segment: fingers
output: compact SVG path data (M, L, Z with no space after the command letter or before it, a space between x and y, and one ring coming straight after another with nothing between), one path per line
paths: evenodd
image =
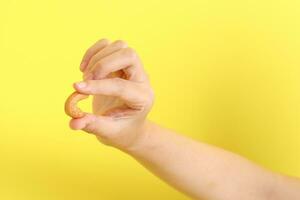
M95 63L106 56L107 56L114 52L127 47L127 45L124 41L118 40L117 40L99 51L95 54L93 55L89 62L87 67L85 68L85 72L91 71Z
M97 61L92 68L93 68L93 71L89 72L93 75L87 75L93 78L91 79L100 79L104 78L111 73L114 72L121 70L124 70L128 80L138 81L142 81L145 80L145 74L143 71L141 62L138 56L135 51L131 48L123 48Z
M95 121L96 120L95 116L94 116L90 114L86 114L84 117L80 118L75 118L71 119L70 124L69 124L71 128L75 130L79 130L85 128L87 124Z
M71 119L69 125L73 130L83 130L89 133L91 133L99 135L103 135L103 133L105 133L111 128L113 124L113 120L110 118L102 116L99 116L91 114L86 114L84 117L76 119Z
M82 59L80 66L80 70L83 71L84 71L87 66L89 62L92 57L93 56L98 52L108 45L109 44L109 40L105 39L102 39L98 41L87 50Z
M79 92L85 94L98 95L98 94L102 95L113 96L117 97L125 101L125 102L130 108L142 110L146 107L148 103L150 98L148 96L149 92L145 86L135 82L130 81L120 78L113 78L109 79L93 80L88 80L83 82L75 83L74 88Z

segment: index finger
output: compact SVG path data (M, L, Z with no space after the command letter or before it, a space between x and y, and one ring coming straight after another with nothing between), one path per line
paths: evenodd
M94 55L109 44L109 40L105 39L102 39L98 41L87 50L84 55L81 62L80 66L80 70L83 71L84 71L90 60L93 56Z

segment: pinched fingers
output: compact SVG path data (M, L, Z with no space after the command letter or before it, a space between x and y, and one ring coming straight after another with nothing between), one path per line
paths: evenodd
M74 88L79 92L83 94L98 95L98 94L102 95L113 96L117 97L125 101L126 105L133 109L137 109L142 110L152 105L153 98L153 94L151 89L148 85L140 83L130 81L120 78L110 78L112 79L92 80L88 80L83 82L75 83Z
M120 144L125 143L126 145L126 141L122 141L125 139L121 139L118 143L118 136L123 129L120 125L118 120L109 117L96 115L87 113L84 117L77 119L71 119L70 123L69 124L70 128L74 129L75 130L82 130L88 133L90 133L96 135L99 140L103 143L109 145L119 146L120 147L125 145ZM130 139L129 135L126 139Z
M88 113L84 116L84 117L76 119L71 119L69 124L70 128L71 128L75 130L83 130L89 133L100 135L103 137L105 136L105 133L110 132L108 131L114 130L114 125L115 127L114 121L113 119L105 116L101 116Z

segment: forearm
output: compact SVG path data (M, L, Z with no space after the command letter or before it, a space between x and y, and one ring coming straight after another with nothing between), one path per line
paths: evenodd
M76 95L66 102L66 113L71 115L70 128L77 130L82 130L96 135L99 141L123 150L128 153L157 175L176 188L196 198L212 200L263 199L281 200L286 199L293 200L300 199L300 186L299 181L269 172L253 164L247 160L237 155L209 145L195 141L179 135L170 130L166 129L147 121L143 123L153 104L154 94L148 76L144 71L142 63L134 49L128 46L126 42L118 40L111 43L106 38L98 41L87 50L83 58L80 68L83 73L84 81L77 82L73 85L75 90L83 97L87 95L94 95L93 102L93 113L74 113L69 111L80 111L75 107L77 100L81 99Z
M161 127L151 122L147 122L146 132L137 144L126 151L151 171L171 185L181 191L195 198L223 200L242 199L266 199L275 194L276 183L284 182L281 177L265 170L253 164L247 160L237 155L209 145L195 141L177 134L170 130ZM295 189L300 185L295 184Z

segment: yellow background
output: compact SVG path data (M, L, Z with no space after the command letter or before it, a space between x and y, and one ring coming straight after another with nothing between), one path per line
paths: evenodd
M300 161L299 157L300 133L300 0L214 0L210 1L188 0L183 1L159 0L144 1L100 0L72 1L49 0L45 1L33 0L2 0L0 4L0 62L1 66L0 119L0 199L9 200L36 200L157 199L182 200L186 198L149 173L130 157L114 149L101 145L92 135L71 131L68 126L69 118L64 114L63 105L66 98L73 90L71 86L73 82L81 79L81 74L78 69L82 55L89 46L102 37L125 40L138 51L150 76L156 95L156 101L150 119L191 137L220 146L238 153L272 170L291 175L300 176Z

